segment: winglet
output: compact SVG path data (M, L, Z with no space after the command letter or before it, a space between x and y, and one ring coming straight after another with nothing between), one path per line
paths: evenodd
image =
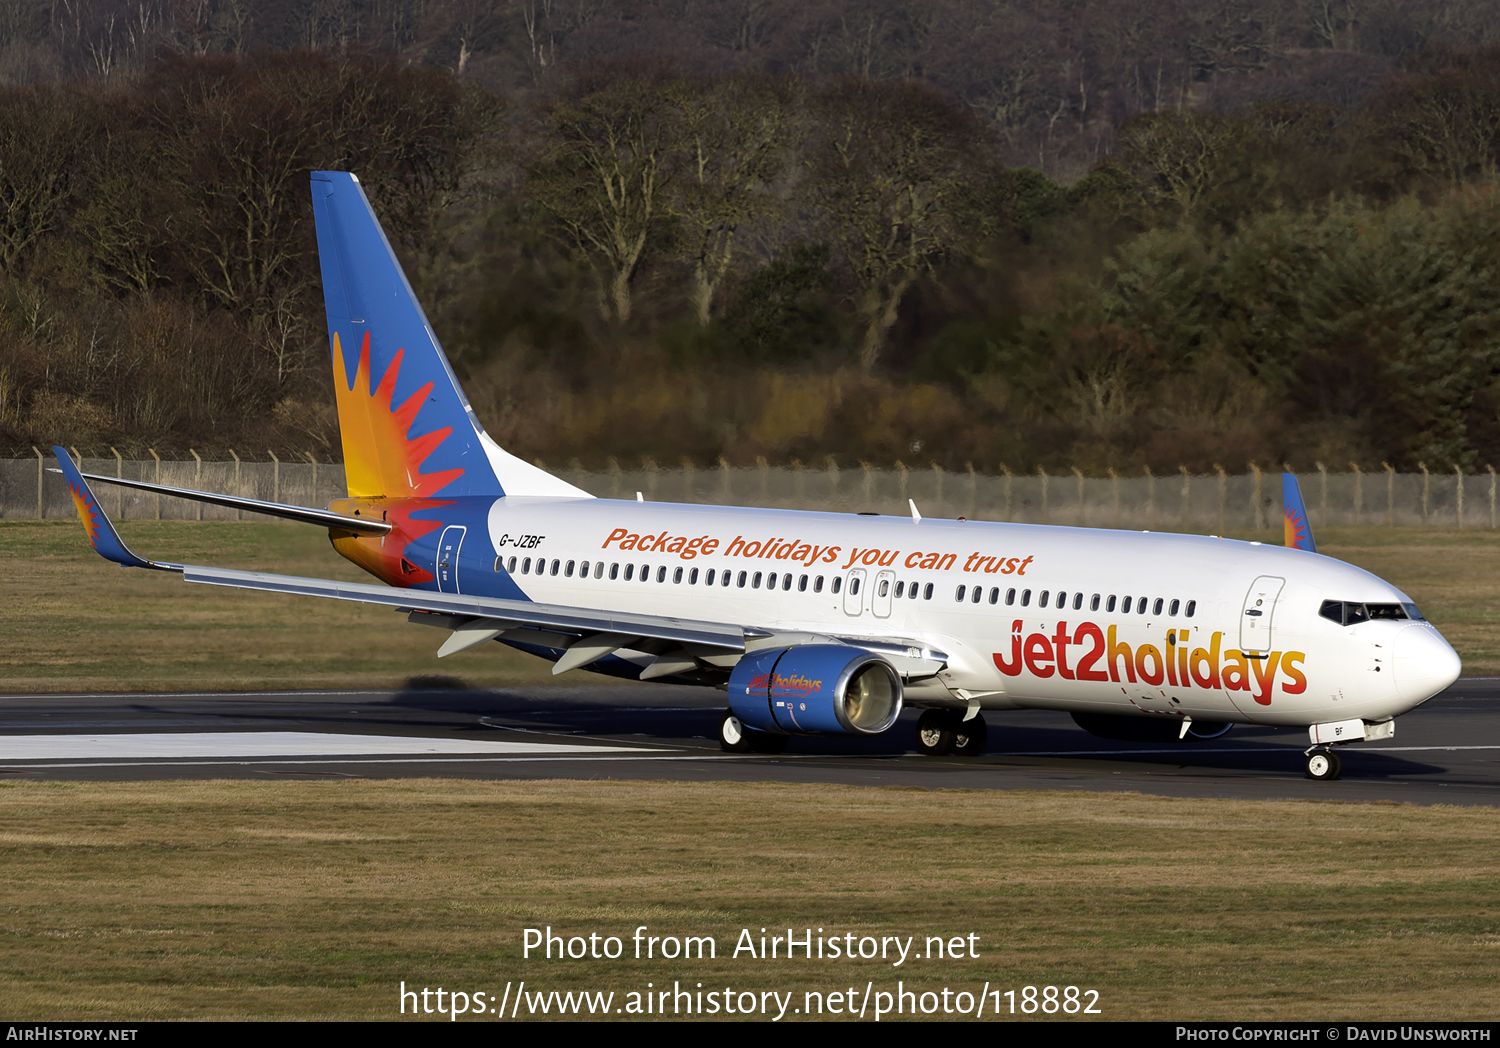
M65 450L57 445L52 448L92 547L104 558L124 566L165 570L181 570L180 566L160 564L140 559L126 547L101 507L96 497Z
M1284 534L1284 544L1288 547L1316 553L1316 547L1299 484L1295 474L1283 472Z

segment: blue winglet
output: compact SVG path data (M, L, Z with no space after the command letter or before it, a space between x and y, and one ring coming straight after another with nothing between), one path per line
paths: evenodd
M1316 553L1316 547L1297 477L1291 473L1283 473L1284 532L1284 544L1288 547Z
M180 566L160 564L139 558L126 547L104 512L97 499L64 449L53 445L53 451L94 550L106 559L125 566L163 570L181 570Z

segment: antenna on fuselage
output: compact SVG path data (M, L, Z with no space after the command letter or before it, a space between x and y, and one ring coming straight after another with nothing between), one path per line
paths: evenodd
M1297 476L1290 472L1283 472L1284 544L1288 547L1316 553L1316 547Z

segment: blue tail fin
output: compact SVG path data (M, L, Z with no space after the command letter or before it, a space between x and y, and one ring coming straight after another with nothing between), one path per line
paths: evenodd
M420 497L478 495L534 495L587 497L586 493L504 452L481 428L354 174L339 172L313 172L311 185L348 488L350 496Z
M1284 530L1284 544L1288 547L1316 553L1316 547L1305 505L1296 476L1291 473L1283 473Z

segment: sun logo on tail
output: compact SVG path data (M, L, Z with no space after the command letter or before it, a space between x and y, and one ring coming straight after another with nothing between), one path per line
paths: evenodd
M79 487L70 483L69 488L71 496L78 514L86 529L91 545L97 549L100 529L100 512L86 492Z
M404 353L398 349L373 392L371 388L370 334L365 333L353 386L346 388L348 369L338 334L333 335L333 351L340 364L335 370L335 392L344 453L348 492L351 497L423 497L433 495L464 474L461 468L422 474L422 464L454 431L450 425L411 439L409 434L418 413L435 385L429 381L398 406L392 404Z

